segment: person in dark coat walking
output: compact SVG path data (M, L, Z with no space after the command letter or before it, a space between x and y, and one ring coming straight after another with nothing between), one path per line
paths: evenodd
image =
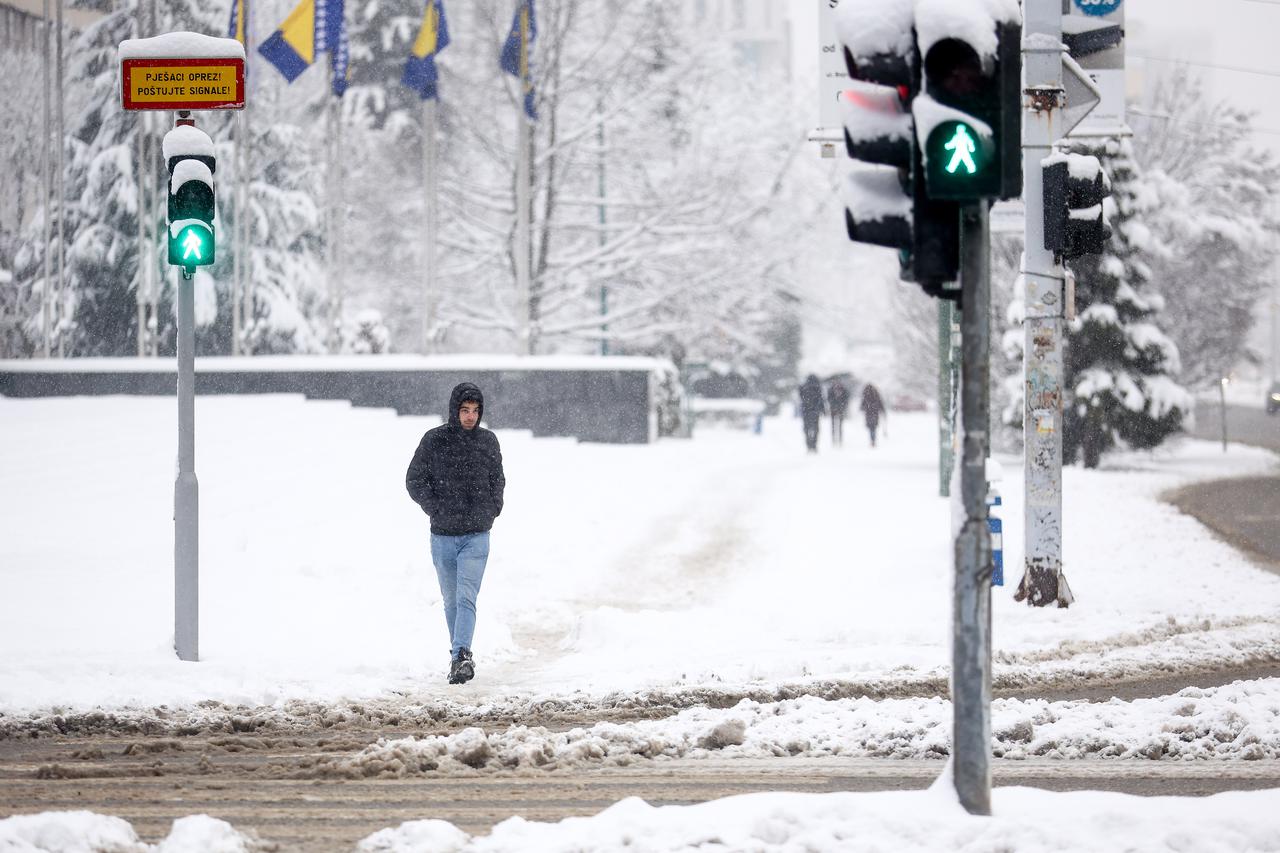
M816 452L820 418L825 412L824 394L821 383L816 375L810 374L799 389L800 405L806 443L809 452Z
M846 415L850 397L850 391L839 378L834 378L828 387L827 394L827 404L830 412L832 441L834 446L842 446L843 438L843 423Z
M864 414L866 426L869 432L872 447L876 446L876 434L881 416L887 417L887 412L880 394L873 384L868 382L863 388L860 407Z
M464 683L474 677L474 662L471 649L476 619L476 602L489 554L490 531L503 506L505 483L500 445L494 433L478 425L483 415L484 397L476 385L464 382L455 387L450 396L448 422L427 432L421 440L406 473L406 487L410 496L430 518L430 550L439 581L451 644L450 684Z

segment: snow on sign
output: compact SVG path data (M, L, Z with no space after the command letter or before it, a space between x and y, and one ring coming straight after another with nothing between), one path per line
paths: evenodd
M144 39L129 39L120 44L122 106L126 110L184 110L243 109L245 101L244 69L245 59L243 46L235 39L217 38L194 33L180 32Z

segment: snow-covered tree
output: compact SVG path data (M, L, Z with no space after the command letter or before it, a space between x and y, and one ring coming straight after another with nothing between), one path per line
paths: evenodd
M160 289L154 332L164 353L174 351L173 272L162 262L167 173L159 154L140 164L136 142L139 133L148 133L158 153L161 122L146 124L140 114L119 109L117 48L120 41L140 36L137 2L127 0L79 33L68 49L67 100L66 245L67 319L63 331L68 355L126 355L137 351L137 295L145 264L154 264ZM298 128L280 120L254 125L254 179L250 186L253 260L253 317L246 337L256 352L313 351L319 347L311 318L318 308L320 237L311 151ZM197 336L198 349L205 354L230 351L230 280L235 246L230 239L235 212L230 203L234 173L230 115L202 112L199 125L219 142L218 263L209 269L217 294L217 312ZM159 32L183 30L220 34L226 26L226 4L212 0L182 0L160 9ZM18 290L31 292L43 274L42 226L37 216L26 223L26 239L13 264ZM155 256L140 260L138 232L140 169L160 187L157 203L144 227L155 235ZM27 306L26 329L39 329L38 306Z
M1135 154L1160 192L1160 204L1149 219L1149 225L1172 249L1149 260L1153 277L1167 301L1160 324L1179 347L1183 369L1180 379L1190 387L1202 387L1225 375L1243 358L1257 303L1270 284L1277 252L1280 210L1273 202L1280 192L1280 165L1273 153L1251 142L1252 115L1227 101L1207 97L1200 80L1183 66L1158 82L1146 104L1133 112Z
M1153 286L1149 259L1168 255L1170 249L1149 226L1160 199L1151 181L1144 178L1128 140L1109 140L1077 151L1099 155L1112 183L1112 196L1105 202L1113 234L1103 254L1082 257L1069 264L1077 277L1076 294L1077 318L1070 326L1065 356L1064 461L1071 462L1081 456L1086 467L1097 467L1102 455L1120 440L1133 447L1150 449L1181 428L1184 415L1190 411L1191 399L1174 378L1180 369L1178 347L1158 328L1155 318L1164 305L1164 298Z
M673 0L626 4L547 0L538 4L539 31L533 61L538 114L533 143L533 256L531 318L539 351L596 349L604 322L612 351L715 354L731 361L747 352L759 356L772 348L786 308L794 234L805 222L792 215L784 179L800 145L785 94L736 98L735 61L725 52L690 39ZM498 66L498 50L510 24L511 4L479 0L473 4L448 6L452 46L440 56L440 282L446 346L511 346L516 327L513 256L515 142L519 97ZM399 60L351 89L362 106L353 117L385 115L386 144L403 158L362 165L353 182L396 170L408 189L421 172L418 114L391 91L421 16L421 8L386 12L381 4L365 33L377 33L378 45L403 45ZM409 248L418 246L418 192L383 199L382 214L351 212L376 228L395 228L401 240L369 242L397 252L364 265L392 286L399 304L413 305L420 293ZM601 286L608 288L608 316L600 316Z
M17 280L14 273L17 259L25 244L24 231L28 224L39 224L42 207L39 194L42 179L40 161L44 147L39 144L40 126L40 74L30 74L30 69L39 67L40 57L31 50L6 50L0 57L0 78L7 82L0 90L0 115L6 118L0 125L0 162L9 164L5 179L0 182L0 358L33 355L38 347L39 322L29 322L39 314L38 282Z

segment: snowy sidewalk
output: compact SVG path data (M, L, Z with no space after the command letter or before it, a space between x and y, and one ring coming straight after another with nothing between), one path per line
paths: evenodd
M180 664L172 655L172 551L173 403L166 398L0 400L6 440L0 451L0 712L193 705L204 700L257 706L292 700L406 696L408 701L450 698L476 707L539 697L584 701L607 694L847 681L887 684L945 678L949 627L949 505L936 496L936 437L932 416L891 415L889 437L874 451L851 422L846 445L806 456L797 421L767 420L764 435L716 432L650 446L603 446L501 433L510 486L480 600L477 680L459 690L443 683L447 643L427 547L427 521L403 492L403 470L429 420L292 397L199 398L197 468L201 485L201 664ZM1011 602L1021 537L1020 482L1003 482L1008 586L994 593L997 675L1015 682L1232 662L1280 652L1280 579L1258 570L1194 521L1157 500L1162 491L1198 479L1275 470L1272 455L1183 441L1158 454L1120 457L1112 471L1067 470L1066 566L1079 603L1068 610L1034 610Z

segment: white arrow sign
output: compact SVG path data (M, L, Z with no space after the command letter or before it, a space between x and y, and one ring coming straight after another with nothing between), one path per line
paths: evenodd
M1102 100L1102 92L1088 74L1065 50L1063 56L1063 83L1066 105L1062 111L1063 123L1062 134L1066 135L1086 118Z

